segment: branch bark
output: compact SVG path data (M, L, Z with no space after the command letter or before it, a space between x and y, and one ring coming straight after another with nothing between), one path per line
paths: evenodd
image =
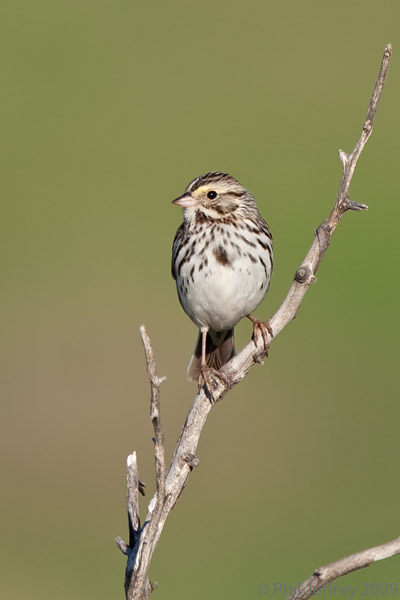
M298 589L287 600L307 600L322 588L329 585L330 582L353 571L368 567L375 562L400 554L400 536L392 541L357 553L341 559L328 565L319 568L314 571L313 575L300 585Z
M143 325L140 330L144 346L151 389L151 414L155 435L155 456L157 491L149 504L143 528L138 520L137 490L140 483L137 473L133 473L131 491L128 484L128 513L131 533L129 544L125 544L121 538L116 539L118 547L128 556L126 571L125 588L127 600L147 600L155 586L149 582L147 575L151 559L169 513L181 496L190 473L197 464L196 451L201 433L209 413L214 405L228 390L220 377L212 380L212 404L203 389L198 392L184 424L170 465L167 471L165 466L164 435L160 415L160 386L163 380L157 377L153 351L146 331ZM316 281L316 274L340 219L348 210L363 211L369 207L349 200L349 188L358 159L371 134L378 105L387 75L391 54L391 44L385 47L380 71L370 101L360 138L350 155L339 149L343 172L336 202L328 217L316 230L313 243L301 265L297 270L289 291L281 306L269 321L273 336L268 333L268 343L272 342L282 330L295 316L310 285ZM260 333L257 338L248 343L221 371L226 374L231 386L239 383L256 363L260 363L265 355L264 344ZM133 454L127 468L137 468ZM325 571L319 572L312 577L325 577ZM331 565L321 569L330 569Z

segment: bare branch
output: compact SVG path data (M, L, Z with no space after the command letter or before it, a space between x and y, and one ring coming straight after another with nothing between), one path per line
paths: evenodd
M392 50L391 44L387 44L384 52L380 70L369 104L361 135L359 140L350 156L347 156L347 159L344 163L342 156L346 154L341 150L339 151L344 170L339 190L336 208L338 212L354 208L348 197L348 193L352 177L359 157L372 132L375 117L380 99L387 76ZM327 221L332 218L332 226L335 222L335 228L341 215L337 219L335 208Z
M285 299L280 307L269 321L274 335L268 337L269 344L273 341L286 325L295 317L310 284L316 281L315 275L327 250L334 232L343 214L348 210L363 211L369 209L366 205L353 202L348 197L349 188L358 159L371 134L376 113L387 75L392 51L391 43L385 47L379 74L369 104L366 118L364 122L361 135L351 154L346 154L343 150L339 150L339 154L343 167L343 172L336 202L329 216L317 229L313 243L305 258L295 274L294 280ZM261 334L255 342L251 342L223 368L234 384L240 381L247 373L260 356L257 347L261 347Z
M197 394L182 430L170 465L167 471L165 464L164 433L160 417L160 386L163 380L157 377L153 351L148 336L143 325L140 330L144 346L151 389L151 414L155 435L155 460L157 491L150 502L143 527L139 527L139 521L135 521L134 532L128 547L121 539L117 538L118 547L128 556L125 589L127 600L147 600L155 586L149 582L147 575L151 559L168 515L181 496L190 473L199 462L196 456L197 447L204 424L215 402L227 392L227 386L222 379L229 381L230 387L241 381L255 364L261 362L266 354L261 332L255 340L248 343L221 371L227 378L213 378L210 391L213 399L211 404L203 387ZM352 202L347 195L357 161L371 134L375 116L386 78L391 54L391 47L389 43L385 49L379 75L370 102L360 138L351 154L339 150L339 155L343 168L343 173L336 202L328 217L317 229L313 243L302 264L297 270L288 293L282 304L269 321L269 325L273 334L268 333L268 343L272 342L282 330L295 316L310 285L316 281L315 275L327 250L332 236L343 214L348 210L362 211L367 209L366 205ZM137 490L140 483L137 475L133 487L136 491L131 500L130 524L138 517ZM333 568L331 564L317 571L312 577L327 578L325 569ZM387 556L378 552L373 560ZM365 553L344 559L348 561Z
M134 547L139 535L140 526L139 509L138 492L139 488L142 484L139 479L136 456L136 451L127 457L127 497L126 501L127 505L128 522L129 528L129 544L127 544L118 536L115 540L119 548L124 554L128 556Z
M160 521L165 507L165 437L160 414L160 385L167 378L159 378L157 374L153 350L148 336L144 326L140 326L140 332L144 347L151 390L150 414L154 429L156 483L158 491L150 502L144 526L140 528L138 500L138 490L144 495L144 484L140 481L136 464L136 452L128 457L128 472L127 477L128 497L127 501L130 536L130 541L128 546L118 537L116 542L121 551L128 556L125 574L125 590L126 598L130 600L147 600L158 584L149 582L147 574L151 558L160 535L167 512L161 526Z
M153 350L144 325L141 325L140 332L145 352L147 366L147 370L151 388L151 393L150 416L153 424L155 435L154 441L155 445L156 480L158 495L160 498L164 495L165 483L165 436L160 415L160 384L167 379L157 377L156 368Z
M138 493L139 485L139 476L136 458L136 451L127 457L127 507L129 526L129 547L133 548L136 541L136 536L140 526Z
M287 600L307 600L319 590L334 580L349 573L369 566L375 562L400 554L400 536L393 541L362 551L341 559L335 562L315 570L312 576L302 583L292 596Z

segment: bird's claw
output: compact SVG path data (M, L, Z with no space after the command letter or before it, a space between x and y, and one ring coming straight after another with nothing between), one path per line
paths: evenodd
M222 396L230 387L229 379L227 375L211 367L207 366L202 366L198 384L200 389L204 386L205 391L206 395L212 404L216 403ZM223 384L225 388L224 392L220 395L218 399L215 399L214 395L215 387L215 379L219 383Z
M259 331L261 334L263 339L264 351L264 355L268 357L269 351L268 333L272 339L273 337L273 331L270 325L269 321L262 321L250 315L248 315L249 320L253 323L253 339L256 346L257 346L257 338ZM255 359L256 362L262 363L262 361L258 355Z

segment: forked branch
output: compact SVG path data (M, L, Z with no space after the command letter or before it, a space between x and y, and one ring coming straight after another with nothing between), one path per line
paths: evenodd
M151 414L155 435L155 458L157 491L149 504L146 517L142 528L139 520L137 491L140 487L135 454L128 458L128 511L130 530L129 545L117 538L117 543L122 552L128 556L125 580L126 600L143 600L149 598L156 584L150 584L147 575L152 556L169 513L180 498L190 473L197 464L196 451L200 436L207 417L213 406L203 388L197 393L184 425L168 470L165 465L164 436L160 415L160 385L163 380L157 377L153 352L147 333L143 325L140 330L145 350L148 374L151 387ZM359 140L350 155L340 149L339 154L343 167L343 172L336 202L328 217L317 229L313 243L301 265L297 270L289 291L281 306L268 322L274 335L268 334L268 343L272 342L287 324L294 318L311 283L316 281L316 274L340 219L347 210L363 211L368 209L366 205L349 200L349 188L358 159L371 134L378 105L386 78L391 54L391 45L387 44L385 49L379 74L370 102ZM261 333L256 340L250 342L229 362L222 369L231 385L236 384L245 377L249 370L266 355ZM309 581L324 582L364 566L373 562L382 550L381 558L392 556L395 552L384 555L383 546L347 558L317 570ZM215 404L228 390L221 377L212 381L212 395ZM389 544L391 551L399 546L399 540ZM310 596L302 595L293 598L304 600Z

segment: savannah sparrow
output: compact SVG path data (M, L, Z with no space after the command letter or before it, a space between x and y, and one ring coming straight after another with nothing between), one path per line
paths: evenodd
M187 187L183 195L174 200L173 204L184 208L184 221L177 231L173 244L172 261L172 275L176 282L178 296L183 309L200 330L194 353L188 368L188 379L201 381L201 376L208 387L207 378L210 372L226 379L218 370L234 356L234 326L246 315L253 323L254 330L260 329L263 335L265 350L268 349L266 330L272 335L269 325L251 316L251 312L259 305L268 289L273 266L272 236L267 224L260 215L253 197L234 177L222 172L211 172L194 179Z

